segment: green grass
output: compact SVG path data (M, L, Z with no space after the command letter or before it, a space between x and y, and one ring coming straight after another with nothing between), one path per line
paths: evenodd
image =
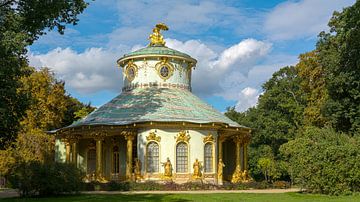
M82 195L68 196L45 198L14 198L0 199L0 201L17 202L27 201L31 202L33 201L40 202L45 201L43 202L50 201L54 202L61 201L74 201L79 202L83 201L90 202L105 201L103 202L120 201L206 201L204 202L213 201L242 201L277 202L281 201L288 202L297 202L295 201L308 202L320 201L329 202L336 202L334 201L345 202L360 201L360 195L340 196L331 196L321 195L307 194L293 193L271 194L230 193L229 193L223 194L128 194L106 195Z

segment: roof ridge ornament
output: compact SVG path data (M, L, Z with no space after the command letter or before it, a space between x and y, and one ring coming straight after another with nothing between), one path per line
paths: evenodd
M165 46L165 42L166 43L163 38L163 37L160 32L162 30L166 31L169 30L168 26L163 23L159 23L153 28L153 32L149 37L150 42L149 46Z

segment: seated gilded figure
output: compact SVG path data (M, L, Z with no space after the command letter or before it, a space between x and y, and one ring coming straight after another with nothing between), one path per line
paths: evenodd
M150 42L149 46L164 46L165 44L165 42L162 35L161 36L160 30L168 30L168 28L164 23L160 23L156 25L154 29L153 27L153 33L149 36Z

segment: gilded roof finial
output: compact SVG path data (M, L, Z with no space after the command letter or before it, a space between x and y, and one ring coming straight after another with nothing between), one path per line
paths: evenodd
M165 30L165 31L169 29L164 23L158 23L160 24L156 24L155 28L153 28L153 33L149 36L150 42L149 46L165 46L165 42L162 35L161 36L160 30Z

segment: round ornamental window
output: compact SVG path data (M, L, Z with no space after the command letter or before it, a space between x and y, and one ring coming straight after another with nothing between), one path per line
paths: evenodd
M134 66L128 66L126 70L126 76L129 81L131 81L135 78L136 70Z
M169 75L169 69L166 65L162 65L164 66L161 66L160 71L160 75L165 78L167 78Z
M157 63L155 66L157 73L161 79L163 79L165 81L170 78L173 74L174 70L174 67L169 63L165 61L160 61L162 62Z

